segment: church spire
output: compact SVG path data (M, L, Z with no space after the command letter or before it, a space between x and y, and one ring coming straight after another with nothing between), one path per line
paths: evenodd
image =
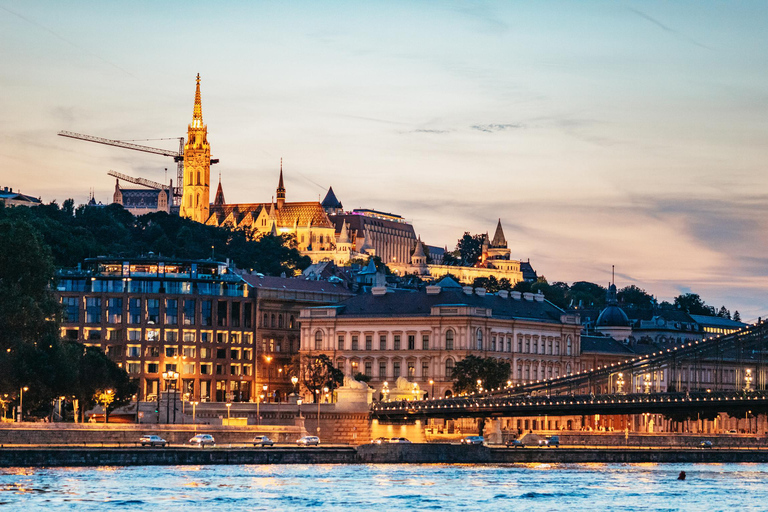
M221 181L221 175L219 172L219 181L217 191L215 195L214 204L214 205L219 206L223 205L225 204L225 200L222 186Z
M196 90L194 107L193 114L193 119L192 126L195 128L200 128L203 126L202 109L201 103L200 80L200 75L198 72L196 79Z
M284 186L283 173L283 163L281 157L280 168L279 183L277 189L277 209L281 208L285 202L285 195L286 191Z

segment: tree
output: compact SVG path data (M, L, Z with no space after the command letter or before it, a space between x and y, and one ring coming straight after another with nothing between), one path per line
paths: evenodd
M297 375L304 386L310 393L315 393L327 386L331 391L343 384L344 374L342 371L334 367L331 359L325 354L313 355L297 356L294 359L292 372Z
M617 298L623 305L636 307L638 309L651 309L655 300L653 295L649 294L644 290L634 285L630 285L623 288L617 293Z
M482 358L474 355L470 355L455 364L451 377L454 381L453 389L456 393L460 393L478 391L478 380L481 380L481 386L485 389L492 389L501 387L507 384L511 370L511 366L508 362L492 358Z
M572 283L567 294L567 298L571 307L596 307L601 308L605 305L606 293L606 289L598 284L582 281Z
M723 304L717 313L717 316L723 318L731 319L731 315L729 310L728 310Z
M482 254L482 248L484 237L484 235L472 235L468 232L465 232L463 236L457 243L457 250L460 256L462 266L474 266L478 261Z
M741 322L741 319L740 314L738 310L736 310L733 315L733 317L732 319L737 322Z
M690 314L710 316L715 316L715 311L714 307L706 305L705 303L698 294L688 293L680 295L674 299L674 305L678 308Z

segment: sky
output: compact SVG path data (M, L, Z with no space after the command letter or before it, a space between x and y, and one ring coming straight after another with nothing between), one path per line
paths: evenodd
M0 1L0 184L49 201L87 201L92 189L97 200L110 203L115 183L108 170L164 182L176 173L170 158L58 137L60 129L174 150L191 122L196 73L201 73L203 115L216 165L211 169L215 185L219 171L227 202L264 202L274 195L282 157L288 201L321 200L330 185L346 208L371 208L404 216L427 244L452 248L464 232L492 234L500 217L514 259L528 260L549 282L585 280L607 285L615 264L617 287L635 284L665 301L685 292L699 293L708 304L739 311L746 321L768 313L768 144L768 3L695 1L472 2L388 1L349 2L169 1Z

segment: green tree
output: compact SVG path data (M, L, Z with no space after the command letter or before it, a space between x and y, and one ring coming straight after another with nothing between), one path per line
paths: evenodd
M729 310L723 305L717 312L717 316L723 318L731 319L731 315Z
M618 300L623 304L629 306L633 306L639 309L648 309L652 308L655 299L654 299L653 295L649 294L644 290L634 285L630 285L618 291L617 296Z
M690 314L710 316L716 316L714 307L705 304L705 303L698 294L690 293L680 295L674 299L674 305L678 308Z
M510 376L511 366L508 362L492 358L482 358L474 355L470 355L455 364L451 377L454 382L453 388L456 393L461 393L478 391L478 380L481 380L481 386L485 389L492 389L505 386Z
M606 293L606 289L598 284L584 281L579 281L572 284L569 289L567 294L567 298L571 307L596 307L600 308L605 305Z
M299 380L309 392L315 395L326 386L331 391L343 384L344 375L342 371L333 366L333 361L325 354L311 355L297 356L294 358L292 371L293 375L299 375Z
M741 318L740 314L738 310L736 310L733 315L733 317L732 319L737 322L741 322Z
M460 256L462 266L474 266L478 261L482 253L482 246L484 238L484 235L472 235L468 232L465 232L463 236L457 243L457 250Z

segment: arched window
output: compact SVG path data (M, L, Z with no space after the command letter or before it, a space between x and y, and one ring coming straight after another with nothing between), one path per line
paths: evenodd
M197 173L197 181L196 185L201 185L201 173L199 170Z
M263 321L262 325L265 329L266 328L269 326L268 321L268 314L266 313L264 313L263 317Z
M283 317L282 315L278 315L278 328L283 328Z
M271 327L274 328L276 327L276 318L274 314L272 314L271 317Z
M289 321L288 329L294 329L295 323L295 319L293 315L291 315Z
M483 350L483 334L481 329L478 329L476 335L476 349L479 350Z
M315 344L314 349L317 350L321 350L322 346L322 341L323 335L322 331L318 330L315 334Z
M448 378L452 378L453 372L455 366L455 362L452 358L448 358L445 363L445 377Z
M560 341L559 339L555 341L555 355L560 355Z
M572 340L570 336L567 338L566 345L566 355L570 356L571 354L572 356ZM570 371L567 371L567 373L570 373Z
M571 373L571 367L570 363L567 363L565 369L566 375L570 375Z
M453 350L454 348L454 332L452 329L448 329L445 334L445 349L448 350Z

